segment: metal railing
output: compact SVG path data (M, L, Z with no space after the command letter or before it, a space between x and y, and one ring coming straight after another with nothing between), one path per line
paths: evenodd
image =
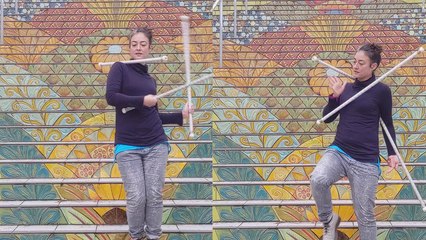
M1 0L0 7L0 12L1 10L0 17L0 45L4 44L4 12L5 4L4 0ZM19 14L18 5L18 0L15 0L14 3L15 14Z
M223 13L223 0L217 0L213 3L211 11L212 13L218 4L219 6L219 68L222 68L223 64ZM233 0L234 11L233 14L233 24L234 38L237 38L237 31L238 27L237 18L238 18L237 13L237 0ZM248 11L248 0L244 0L245 10L246 15Z

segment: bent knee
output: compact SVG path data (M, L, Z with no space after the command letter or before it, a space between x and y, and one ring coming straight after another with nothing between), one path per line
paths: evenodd
M311 186L315 188L316 187L325 188L330 187L333 183L334 182L325 175L314 171L311 175L310 178L310 182Z
M365 207L357 210L355 211L356 213L357 219L359 224L366 227L372 227L376 226L376 222L375 215L373 207L369 206L370 207Z

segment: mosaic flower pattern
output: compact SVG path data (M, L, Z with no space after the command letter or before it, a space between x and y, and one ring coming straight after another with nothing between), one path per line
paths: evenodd
M230 59L223 62L224 68L219 69L215 72L215 76L219 78L225 79L230 83L236 86L255 86L260 84L260 78L270 75L279 64L275 62L267 59L262 55L252 51L247 47L230 44L225 49L224 59Z
M100 67L98 63L103 62L113 62L129 60L129 39L126 37L106 37L98 42L98 44L91 49L91 60L95 68L99 71L104 73L108 73L111 67L105 66Z
M319 64L309 72L309 84L312 88L313 92L321 96L328 96L334 92L329 88L328 83L328 77L341 77L340 80L349 82L352 80L344 76L342 78L341 74L330 68L325 67L321 64ZM330 61L323 61L326 63L337 68L346 72L347 74L352 75L350 68L352 67L350 63L344 60L332 60Z
M6 25L4 45L0 46L0 53L14 62L20 63L24 68L28 69L30 65L40 61L43 54L47 54L56 49L58 44L62 44L59 40L46 34L42 31L33 28L30 24L23 22L19 22L13 19L6 18ZM6 37L8 36L15 36L13 37Z
M94 158L98 159L113 158L113 146L109 143L114 140L113 119L114 115L104 98L107 69L98 68L98 62L125 60L128 56L128 29L148 24L155 27L155 45L152 54L166 53L174 62L150 68L158 83L160 92L183 83L182 71L183 61L178 58L182 51L177 46L181 35L179 17L182 12L191 16L194 37L200 36L206 41L211 41L211 24L199 14L183 8L170 5L162 1L117 2L105 1L55 4L55 0L48 3L33 5L32 13L25 17L28 22L20 22L14 15L6 19L5 45L0 46L3 62L0 92L2 99L2 111L7 112L0 119L2 125L36 125L59 126L47 128L0 129L2 142L24 141L91 142L109 142L105 144L36 145L32 147L4 146L0 152L1 159L21 159ZM1 224L125 224L126 219L125 208L74 208L52 209L45 208L34 210L0 210ZM0 199L17 199L96 200L125 200L124 187L120 184L99 184L89 185L65 184L60 185L24 186L1 186ZM67 164L49 163L27 167L20 165L2 165L0 176L16 178L35 177L66 178L120 178L117 164L105 163L83 163ZM204 109L211 109L208 96L211 88L209 83L194 85L193 103L200 111L193 116L200 126L195 128L196 138L203 140L211 139L210 127L211 115ZM206 207L196 207L185 209L172 207L164 209L164 224L189 224L194 223L207 224L211 222L211 210ZM211 199L211 190L208 184L167 184L164 193L164 199ZM211 163L169 163L167 170L167 177L211 177ZM209 158L212 150L208 144L173 144L170 158ZM194 58L195 76L211 73L212 55L205 56L198 53ZM160 109L167 111L180 110L186 101L183 93L177 93L169 98L162 99ZM187 128L166 127L166 134L172 139L188 138ZM181 238L208 239L209 234L193 234L171 233L162 237L172 239ZM92 234L68 235L56 235L57 239L95 239ZM96 239L127 239L127 234L98 234ZM197 45L194 51L212 51L211 45ZM171 27L165 30L161 20L168 21ZM43 217L38 221L31 217L34 213Z
M349 61L359 46L366 42L376 42L384 46L384 55L381 69L376 72L379 77L422 45L421 39L399 30L395 31L379 23L380 18L388 19L393 10L385 4L396 4L407 9L412 9L417 7L396 0L391 2L379 1L375 2L383 15L375 14L378 10L372 8L369 1L305 1L305 5L292 1L271 1L271 6L262 6L258 8L278 19L288 20L288 27L259 34L250 41L249 50L235 47L231 41L224 41L224 60L233 56L234 62L241 62L239 67L230 64L216 70L219 76L213 88L214 94L219 98L214 100L214 113L218 120L214 122L215 138L214 161L221 164L282 163L283 167L252 166L232 168L213 167L215 182L235 181L308 181L313 167L291 167L286 164L304 163L315 163L321 158L322 150L333 141L336 123L321 126L315 124L315 120L322 116L321 111L326 102L324 97L330 93L326 78L338 74L310 60L314 55L351 74L351 65ZM409 126L418 129L425 122L416 118L423 114L423 107L417 108L424 99L416 96L425 90L421 80L424 55L422 54L397 71L398 75L389 76L384 82L390 85L394 95L395 123L398 133L398 146L407 146L423 140L422 134L411 134L419 130L408 130ZM214 221L248 221L244 219L255 221L279 221L283 222L318 221L315 206L297 207L278 207L272 206L262 210L264 214L255 218L253 214L262 208L249 207L230 209L224 206L215 208ZM280 185L215 186L214 200L231 200L254 199L258 200L313 199L306 185ZM237 233L233 229L216 231L218 235L231 239L249 239L253 236L269 239L319 239L322 235L322 229L282 229L266 233L263 229L244 230ZM279 65L263 67L268 73L260 77L256 83L241 80L246 78L257 79L253 73L247 70L252 62L238 60L253 52L258 55L253 62L267 59ZM377 219L381 221L403 219L401 209L395 214L396 206L377 206L376 211ZM404 187L396 185L383 185L378 188L377 199L390 199L399 198ZM353 221L355 217L352 206L336 206L334 210L346 221ZM350 188L346 186L332 186L332 196L336 199L350 199ZM403 154L408 155L406 161L422 161L423 152L419 144L414 152L402 149ZM292 136L292 141L288 140L279 148L267 141L276 136ZM340 234L343 239L358 239L359 234L357 229L344 229ZM393 231L385 230L379 234L381 239L397 239ZM404 176L397 172L387 175L382 175L383 179L402 179ZM289 9L304 9L305 15L294 16ZM411 231L404 238L415 238L423 234L418 231ZM234 80L231 73L239 71L239 81ZM384 159L387 153L384 147L380 152Z
M85 8L94 15L98 16L104 24L104 27L109 29L120 28L128 28L129 21L130 21L138 14L142 13L145 9L150 7L151 1L134 1L136 2L120 1L113 2L106 0L100 0L92 2L87 1L82 3Z

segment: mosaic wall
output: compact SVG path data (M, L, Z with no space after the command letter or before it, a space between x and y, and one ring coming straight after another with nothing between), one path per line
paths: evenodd
M113 157L114 123L114 111L105 101L105 85L109 67L99 67L98 62L129 60L128 37L131 29L148 25L154 32L153 57L166 55L170 61L150 66L150 71L157 81L161 93L185 83L180 16L184 14L190 16L192 43L191 72L194 79L212 72L212 43L211 20L205 14L195 12L187 7L164 1L19 1L18 13L15 12L14 1L6 2L4 25L4 44L0 46L0 119L1 159L104 159ZM0 225L27 224L126 224L125 208L105 208L60 208L0 209ZM43 185L0 185L0 200L50 200L54 199L69 200L114 200L125 199L124 188L119 184L81 184ZM0 178L81 178L120 177L117 164L107 163L80 163L72 164L53 163L49 164L1 164ZM211 83L207 82L193 86L193 103L198 110L194 115L195 140L211 140ZM211 207L167 207L163 214L164 224L211 224ZM211 199L211 184L188 183L184 184L166 184L164 198L170 200L177 199L182 200ZM198 163L176 162L167 166L167 177L190 177L211 178L211 162ZM170 158L210 158L212 154L211 144L197 143L173 144ZM169 97L161 99L159 108L163 111L179 111L186 102L186 92L178 92ZM98 235L82 234L77 236L57 235L54 239L128 239L127 234L110 234ZM166 133L172 141L189 139L187 129L183 127L166 127ZM207 239L211 234L167 234L164 239ZM52 239L49 235L0 237L2 239ZM77 144L50 144L53 142L72 142ZM15 142L38 142L33 144L22 145Z
M228 1L224 8L224 44L222 68L215 68L214 97L213 110L217 120L213 122L213 175L214 181L213 200L312 200L308 182L313 166L320 158L324 150L334 139L336 123L316 125L316 120L322 118L322 108L327 104L328 88L327 77L338 74L311 60L315 56L351 74L351 59L357 48L365 42L376 42L384 47L383 63L376 74L380 76L421 47L426 45L424 29L426 25L425 16L419 1L249 1L246 6L242 0L237 3L237 35L234 34L234 1ZM391 87L393 95L393 116L397 133L397 143L406 162L425 162L426 70L426 56L423 52L383 81ZM315 206L269 206L266 202L263 206L213 206L213 223L236 222L313 222L318 219ZM218 239L319 239L322 235L322 229L266 229L259 223L257 229L214 229L214 236ZM426 221L420 206L402 206L377 205L376 212L378 221ZM380 185L377 194L377 199L416 199L409 185ZM422 239L426 237L423 229L380 229L378 239ZM333 209L340 215L343 221L355 221L355 215L352 206L337 206ZM350 186L339 185L332 187L333 199L350 199ZM343 239L358 239L358 229L341 229ZM425 167L410 168L413 179L425 179ZM396 180L405 178L405 173L394 171L390 174L382 174L381 179ZM215 11L213 31L219 36L219 13ZM382 140L381 158L388 156ZM283 167L269 167L265 164L282 164ZM425 193L425 186L419 185L420 192ZM247 181L242 185L232 185L239 181ZM217 56L215 60L216 67L221 59ZM277 181L285 181L281 184L271 184ZM305 168L296 164L309 164ZM295 167L285 166L295 163Z

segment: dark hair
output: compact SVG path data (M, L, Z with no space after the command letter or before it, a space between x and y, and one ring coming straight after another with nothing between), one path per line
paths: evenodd
M360 47L358 51L364 51L373 63L377 63L378 67L380 65L381 59L382 48L380 45L372 43L368 43Z
M130 44L132 37L138 33L142 33L148 38L150 46L152 44L152 40L153 36L152 30L147 27L141 27L143 28L138 28L132 31L130 35L129 36L129 44Z

